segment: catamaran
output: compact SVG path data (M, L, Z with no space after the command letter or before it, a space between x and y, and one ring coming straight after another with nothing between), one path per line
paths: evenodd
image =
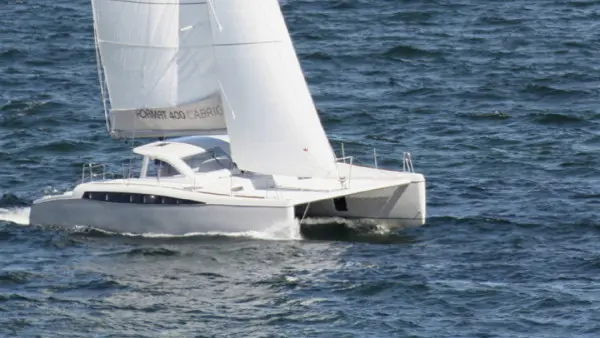
M30 224L73 226L89 226L116 232L179 234L205 232L229 232L260 231L279 223L293 222L306 217L331 217L375 219L391 226L420 226L426 221L426 192L424 175L414 172L409 153L403 153L403 171L384 170L355 164L352 156L337 158L322 126L277 0L92 0L94 30L100 86L108 133L114 139L152 139L148 143L134 148L132 156L138 157L139 170L116 177L109 176L104 165L84 165L81 180L72 190L59 195L45 196L33 202L30 214Z

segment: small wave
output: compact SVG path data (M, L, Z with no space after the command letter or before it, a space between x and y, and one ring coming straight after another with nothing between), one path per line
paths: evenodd
M522 19L514 19L496 16L482 16L477 20L477 24L484 26L496 25L501 26L511 26L520 25L524 22L523 21Z
M2 52L0 52L0 58L14 59L23 57L27 55L25 51L23 50L18 49L14 48L10 48Z
M60 141L56 141L41 145L37 145L34 147L30 148L31 151L52 152L66 153L70 153L75 151L80 150L82 145L89 145L83 142L65 141Z
M5 271L0 273L0 284L22 284L26 283L32 279L38 277L38 275L25 271Z
M466 224L474 222L479 222L484 221L488 223L501 224L515 224L509 220L501 218L487 217L474 216L466 217L444 216L437 216L435 217L430 217L428 221L439 222L456 222L460 224Z
M440 54L439 52L422 49L413 46L407 45L398 45L388 49L388 50L383 53L384 57L410 57L433 56L439 56Z
M596 1L582 0L577 0L573 1L570 1L565 4L578 8L588 8L592 7L597 6L600 4L600 2Z
M108 276L102 276L95 279L84 281L68 282L67 284L57 285L49 287L50 290L56 292L68 292L74 290L85 290L92 291L97 290L101 291L108 290L125 289L126 286L113 279Z
M421 11L402 11L391 14L390 19L394 21L411 22L417 22L423 24L432 19L440 13L432 11L425 12Z
M428 87L424 87L420 88L415 88L409 89L403 92L402 93L403 96L426 96L432 94L434 94L438 91L434 88ZM395 82L396 80L391 79Z
M565 125L578 124L586 122L586 120L580 117L576 116L568 115L553 113L538 113L536 114L532 114L533 119L538 123L546 125Z
M333 3L328 7L331 9L351 9L356 7L356 3L353 1L344 0L340 0Z
M22 225L29 225L29 221L30 207L26 207L22 208L0 208L0 221L10 222Z
M504 227L525 228L523 229L543 227L546 224L540 223L519 222L507 219L489 216L468 216L464 217L450 216L436 216L427 218L427 226L431 227L442 226L456 226L462 229L472 226L476 229L487 231L488 227L493 227L495 228Z
M566 47L570 49L577 49L586 50L593 47L591 46L587 43L580 41L575 40L571 40L569 41L565 41L563 42L563 46ZM575 76L579 75L580 74L575 74Z
M493 111L495 112L487 113L459 113L458 116L473 120L506 120L510 118L511 117L509 114L497 111Z
M180 252L175 250L172 250L164 248L136 248L127 252L127 255L136 256L176 256L180 254Z
M47 111L50 112L58 109L59 108L63 107L62 103L46 100L36 100L32 101L28 100L20 100L12 101L12 100L7 103L1 106L0 107L0 111L11 112L20 112L22 113ZM10 122L10 118L15 116L13 115L5 115L1 117L3 118L3 126L6 127L6 123Z
M30 298L20 294L12 293L14 294L0 294L0 302L5 301L19 301L32 302L36 303L40 301L39 300L34 298Z
M4 228L0 226L0 241L9 240L13 237L13 234L9 231L1 229Z
M576 194L572 196L572 198L577 199L584 199L599 200L600 202L600 193L592 193L590 194Z
M305 55L304 58L304 59L308 60L323 61L328 61L333 60L332 56L326 53L319 51Z
M559 97L565 97L572 96L580 94L587 94L587 91L565 89L557 88L545 85L530 84L525 87L524 92L542 96Z

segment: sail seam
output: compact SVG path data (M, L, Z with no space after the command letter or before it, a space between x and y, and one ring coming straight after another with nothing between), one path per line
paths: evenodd
M145 130L141 130L137 131L137 133L146 134L150 133L151 134L155 134L164 133L164 130L158 129L143 129ZM228 129L224 128L207 128L205 129L200 129L203 131L207 131L224 132ZM113 131L132 134L136 132L136 131L128 129L122 129L114 128ZM169 130L169 132L183 132L196 131L199 129L171 129L173 130ZM195 135L197 134L192 134Z
M214 44L213 46L219 47L230 46L249 45L268 44L278 43L282 43L284 41L278 40L274 40L272 41L252 42L238 43L218 44Z
M137 0L102 0L105 1L115 2L130 3L140 4L155 5L172 5L176 6L189 5L198 5L207 4L207 2L205 1L193 2L187 3L183 3L175 2L177 3L165 2L153 2Z
M144 44L136 44L113 41L108 40L98 39L98 42L101 43L115 45L132 47L136 47L156 49L193 49L212 48L213 45L206 44L208 45L186 46L166 46L168 45L163 46Z

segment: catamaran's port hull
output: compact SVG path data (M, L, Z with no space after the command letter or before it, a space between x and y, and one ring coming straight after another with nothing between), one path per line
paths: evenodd
M263 231L280 222L295 222L293 207L256 207L217 205L186 205L124 204L76 198L55 198L51 197L36 201L31 209L30 218L30 224L65 226L63 227L86 226L121 233L147 234L145 233L180 235L192 233L205 233L209 232L228 233L255 231Z

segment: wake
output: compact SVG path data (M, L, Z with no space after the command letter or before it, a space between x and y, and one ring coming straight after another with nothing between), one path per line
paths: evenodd
M289 240L290 241L299 240L303 239L300 232L300 225L297 220L293 222L284 222L274 224L261 231L233 232L194 232L181 235L177 235L158 233L145 233L141 234L129 233L119 233L95 228L85 227L76 227L74 231L88 231L91 229L108 235L112 235L143 238L178 238L201 237L215 237L248 238L264 240L279 241Z
M29 225L29 221L30 207L19 207L17 208L0 208L0 221L10 222L15 223L21 225Z

